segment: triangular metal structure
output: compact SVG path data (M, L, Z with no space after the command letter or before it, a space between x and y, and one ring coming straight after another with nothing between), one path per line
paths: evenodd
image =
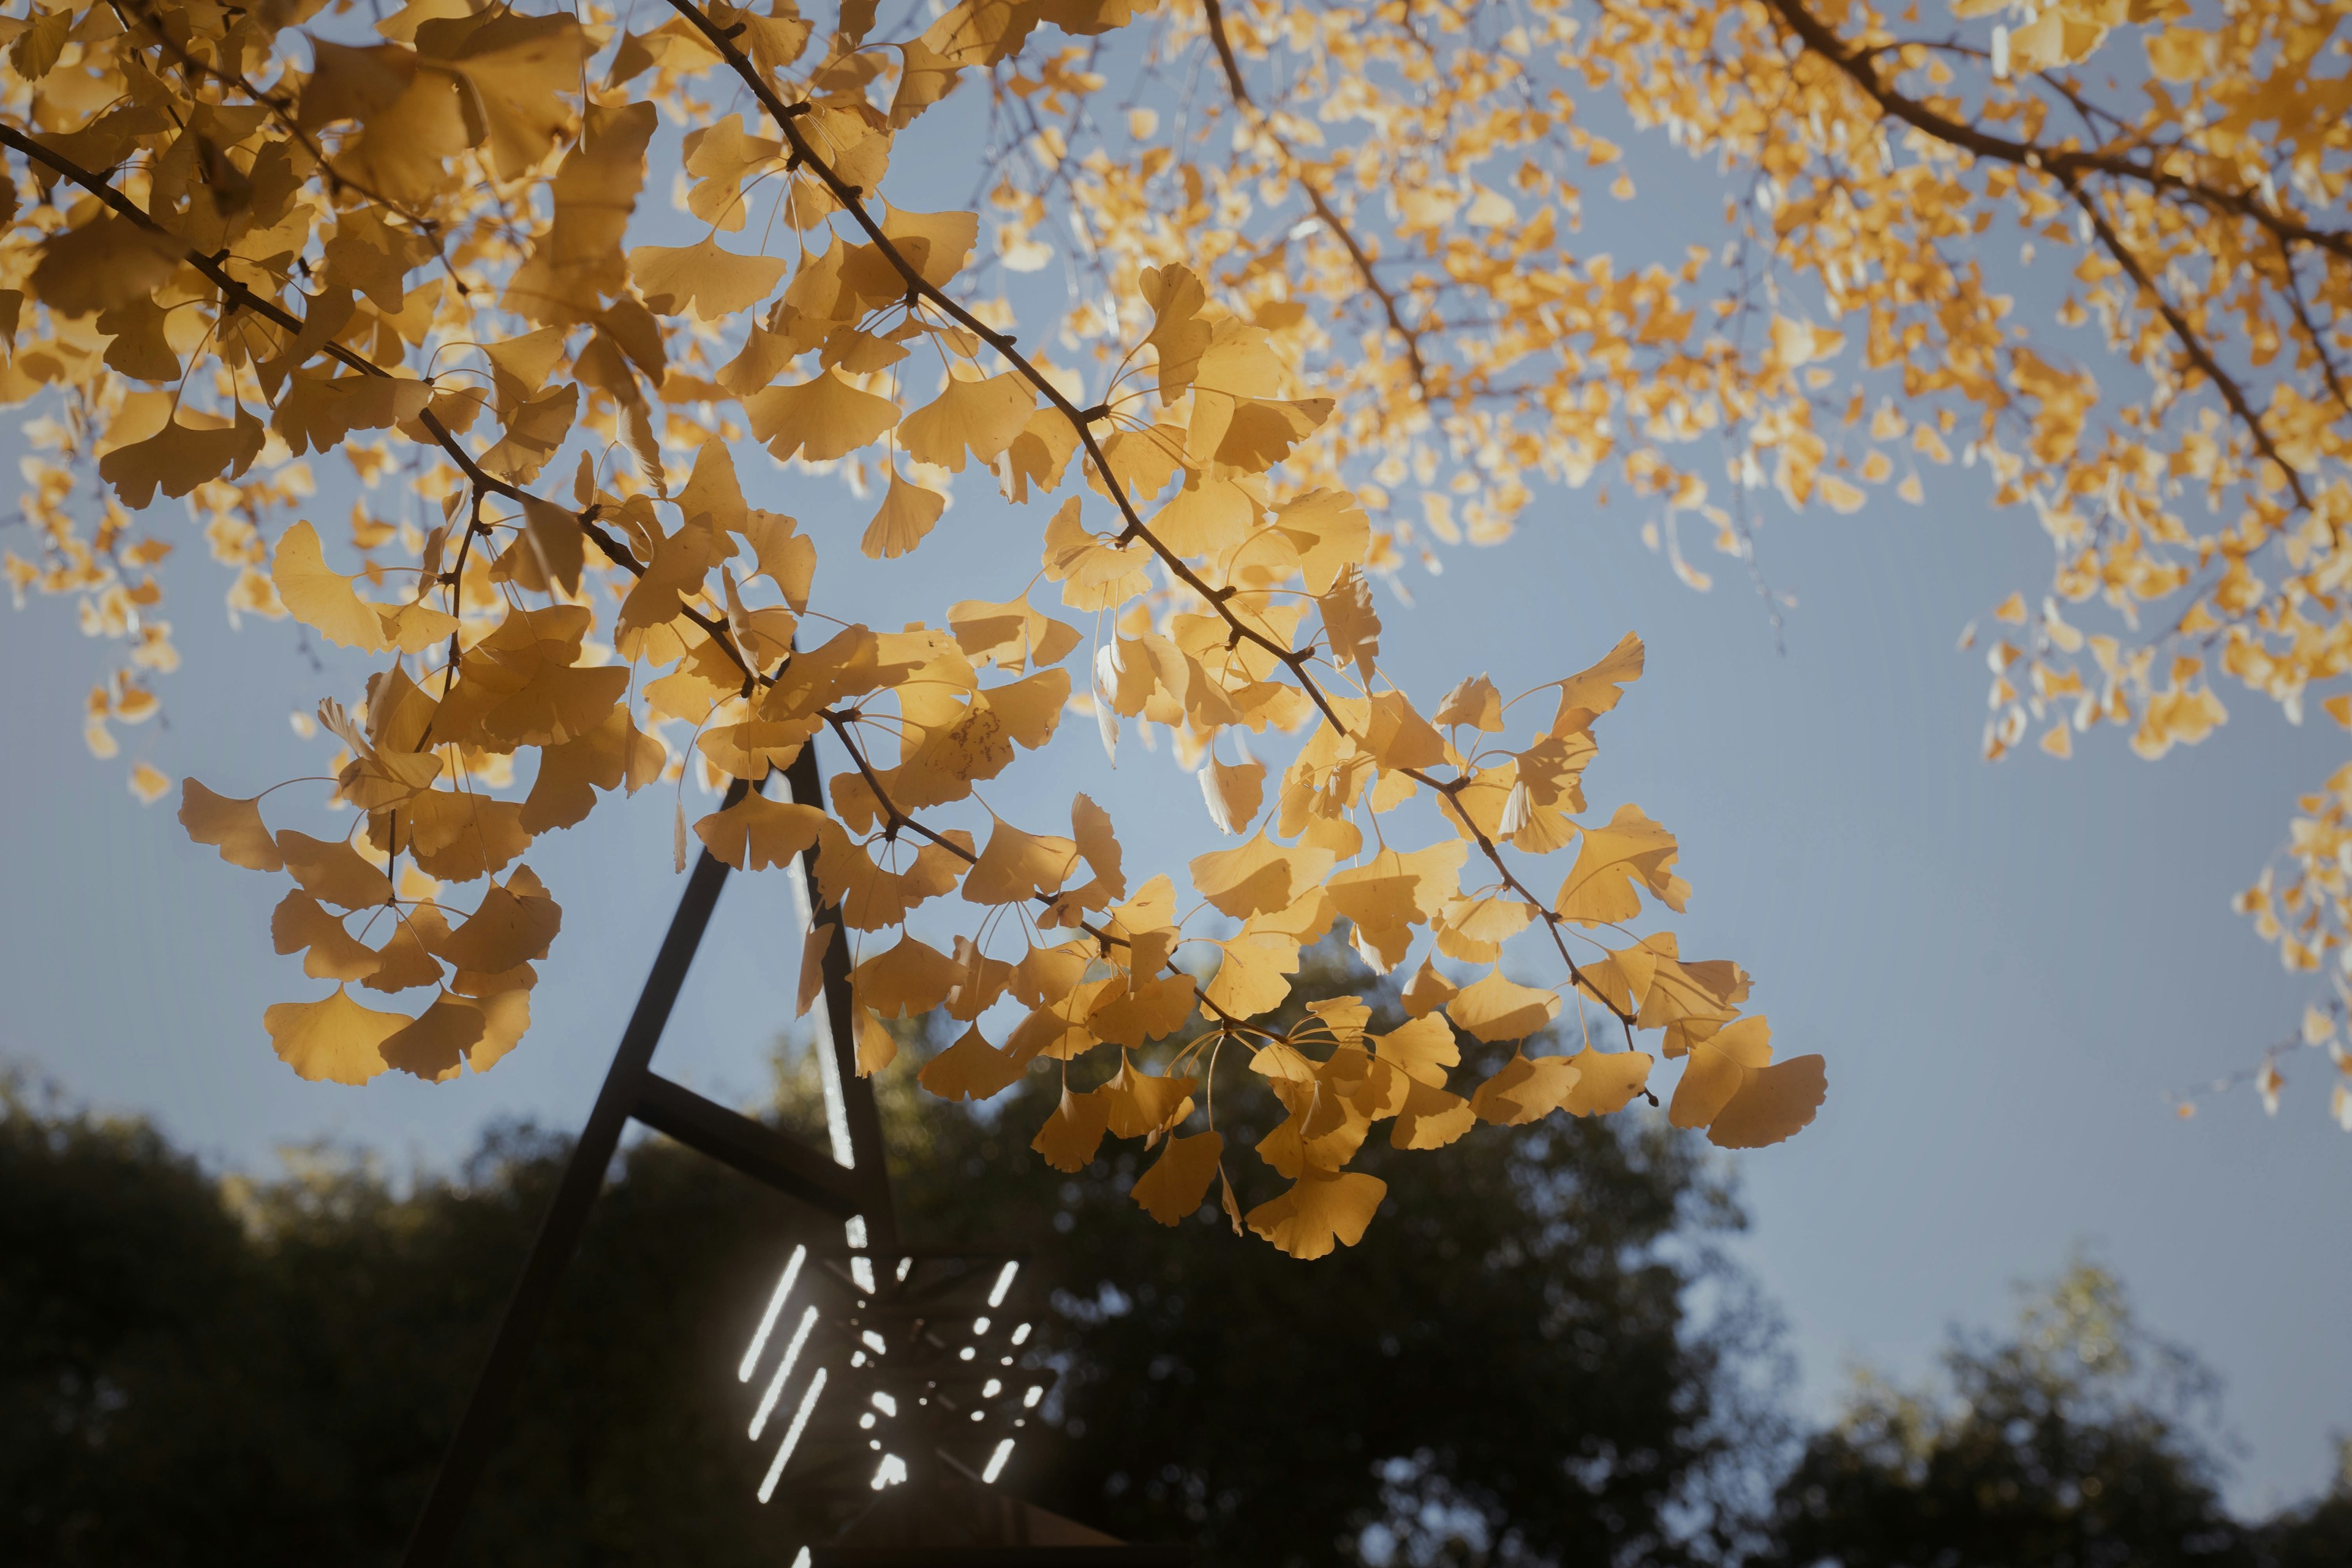
M1028 1330L1005 1305L1020 1260L1010 1253L908 1247L900 1241L872 1085L857 1075L845 925L836 916L824 954L818 1046L832 1147L824 1151L722 1106L654 1071L652 1058L730 870L706 849L698 859L439 1468L404 1557L407 1568L437 1568L448 1562L466 1511L628 1121L634 1120L803 1203L843 1226L844 1246L795 1246L740 1371L748 1390L759 1390L749 1435L775 1445L760 1496L767 1501L791 1462L797 1487L823 1507L800 1511L826 1532L794 1559L800 1568L1167 1568L1191 1562L1189 1548L1131 1547L999 1492L991 1484L1050 1378L1015 1366ZM818 886L813 849L792 865L805 928L834 905ZM813 740L782 773L793 799L822 803ZM739 779L724 799L731 806L752 788Z

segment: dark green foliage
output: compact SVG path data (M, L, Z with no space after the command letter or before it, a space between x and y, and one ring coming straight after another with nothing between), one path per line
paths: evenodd
M2210 1379L2187 1353L2158 1342L2136 1322L2114 1278L2080 1262L2025 1310L2017 1337L1999 1343L1959 1342L1946 1356L1952 1396L1939 1400L1867 1383L1841 1423L1814 1436L1776 1497L1773 1565L1837 1563L1849 1568L2299 1568L2352 1562L2352 1500L2339 1499L2249 1530L2221 1507L2211 1450L2198 1431L2213 1401Z
M1206 1218L1165 1231L1127 1199L1136 1172L1121 1159L1065 1181L1024 1147L1055 1087L1039 1072L1027 1095L982 1115L917 1094L902 1075L884 1086L910 1239L1030 1242L1045 1312L1034 1350L1066 1370L1049 1415L1006 1480L1034 1500L1133 1539L1200 1540L1207 1563L1345 1563L1367 1527L1388 1527L1400 1562L1674 1563L1685 1554L1667 1510L1696 1535L1756 1430L1735 1386L1752 1325L1732 1276L1706 1258L1703 1233L1736 1217L1688 1142L1637 1116L1512 1136L1486 1128L1444 1152L1369 1161L1391 1178L1391 1198L1360 1247L1302 1266ZM150 1131L10 1103L0 1125L1 1560L12 1564L364 1564L394 1562L565 1152L562 1141L520 1131L494 1135L463 1175L399 1195L366 1169L318 1158L272 1184L215 1184ZM795 1543L751 1497L764 1454L741 1437L749 1403L734 1366L791 1236L811 1232L805 1213L677 1147L653 1141L631 1154L600 1205L465 1534L465 1559L488 1564L777 1563ZM1232 1127L1234 1174L1269 1196L1276 1186ZM1722 1310L1689 1316L1695 1284Z

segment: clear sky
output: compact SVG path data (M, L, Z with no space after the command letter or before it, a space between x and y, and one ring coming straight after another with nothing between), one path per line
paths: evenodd
M1688 592L1636 538L1641 514L1566 491L1541 495L1507 546L1450 553L1444 577L1412 576L1414 610L1383 595L1386 662L1407 689L1433 693L1483 668L1508 690L1581 668L1633 627L1650 643L1649 674L1601 726L1594 802L1634 801L1678 834L1696 897L1677 926L1686 952L1740 958L1782 1050L1829 1056L1831 1095L1817 1124L1790 1144L1736 1157L1754 1226L1738 1250L1785 1315L1810 1408L1829 1410L1854 1363L1918 1375L1952 1323L2005 1322L2014 1280L2051 1274L2078 1239L2124 1274L2148 1321L2219 1368L2243 1448L2232 1496L2263 1509L2322 1485L2333 1431L2352 1427L2352 1361L2342 1342L2352 1281L2352 1140L2325 1119L2326 1060L2302 1054L2274 1121L2243 1091L2180 1123L2162 1094L2251 1061L2299 1015L2303 994L2227 904L2281 838L2293 799L2346 759L2332 724L2291 729L2266 702L2242 698L2213 741L2148 765L2103 732L2067 763L1979 761L1985 665L1953 649L1958 630L2015 586L2038 598L2050 557L2029 516L1993 513L1976 474L1932 472L1928 503L1776 522L1763 535L1763 569L1797 595L1782 653L1735 568L1706 595ZM107 651L79 638L66 604L0 616L0 790L8 826L0 837L0 1052L100 1108L142 1112L219 1166L267 1167L278 1147L327 1137L376 1150L392 1169L452 1163L490 1118L525 1114L561 1126L583 1118L674 899L668 796L654 791L531 851L566 911L525 1045L488 1076L435 1087L392 1076L362 1089L302 1083L270 1056L260 1009L320 989L268 950L267 916L283 888L186 843L167 805L143 810L79 742L80 697ZM297 741L283 718L331 691L285 624L227 630L200 542L184 536L173 613L188 668L163 684L169 726L124 733L137 753L236 795L319 768L326 751ZM972 483L917 555L885 572L854 552L869 506L754 459L744 470L754 499L797 513L824 552L819 585L882 624L939 615L956 597L1011 595L1033 567L1042 514L1008 512ZM709 1094L748 1104L766 1092L766 1052L789 1011L799 943L783 883L774 876L733 880L657 1062ZM1108 805L1144 871L1206 847L1212 835L1192 781L1130 743L1112 773L1082 723L1033 781L1039 798L1083 786Z

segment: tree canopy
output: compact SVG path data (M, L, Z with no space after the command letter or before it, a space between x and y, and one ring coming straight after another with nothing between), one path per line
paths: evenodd
M236 8L81 1L5 18L0 400L35 409L26 508L38 549L6 558L14 588L67 596L123 657L89 700L89 743L110 755L173 666L162 503L183 502L243 615L291 618L368 665L320 695L338 832L251 780L182 784L180 819L230 864L290 879L269 935L307 982L261 1023L293 1071L335 1083L485 1070L521 1041L562 910L524 857L613 796L694 776L722 801L674 835L745 871L810 859L827 914L810 944L849 940L866 1066L893 1054L887 1022L945 1005L970 1029L926 1070L940 1093L985 1099L1044 1061L1066 1086L1035 1146L1075 1169L1107 1134L1159 1150L1137 1200L1172 1217L1213 1187L1238 1223L1302 1258L1354 1243L1388 1188L1353 1162L1378 1121L1399 1148L1437 1148L1474 1125L1619 1110L1675 1062L1671 1119L1736 1149L1788 1138L1827 1094L1819 1057L1780 1057L1738 962L1686 957L1664 919L1687 903L1675 836L1630 802L1586 800L1598 730L1643 667L1640 638L1561 652L1562 677L1509 694L1465 662L1449 691L1408 694L1386 672L1373 584L1509 532L1542 485L1618 487L1694 586L1678 528L1703 524L1756 580L1761 508L1853 510L1921 494L1920 464L1981 467L1992 503L2032 510L2058 551L2051 593L1996 607L1988 755L2118 725L2152 758L2221 724L2224 677L2303 714L2309 689L2348 673L2339 583L2347 289L2341 6L2108 0L1889 13L1847 0L1547 0L1514 6L961 0L934 17L679 0L656 12L421 0L380 14L310 0ZM1231 844L1171 875L1129 865L1114 823L1137 802L1012 803L1074 710L1108 748L1163 732ZM1048 513L975 596L855 620L820 568L828 551L904 559L986 471L1003 500ZM2337 974L2347 773L2305 799L2285 858L2241 901L2293 970ZM1725 204L1626 261L1580 244L1590 179L1641 203L1620 136L1656 136L1715 170ZM1375 1039L1350 1004L1273 1029L1304 947L1340 928L1369 971L1409 974L1406 1025ZM901 207L908 156L934 167L982 111L991 244L977 212ZM1234 1184L1213 1093L1217 1069L1289 1112L1259 1149L1276 1181ZM870 521L797 521L761 502L771 463L845 476ZM1447 1020L1487 1045L1527 1039L1568 1005L1578 1050L1458 1073ZM770 798L771 776L819 740L843 761L820 802ZM1066 300L1020 283L1063 253ZM2305 1015L2315 1046L2343 1012L2330 990ZM172 780L142 757L131 787L160 799Z
M1907 1392L1878 1380L1865 1380L1839 1423L1811 1436L1777 1493L1768 1564L1836 1563L1846 1568L2014 1568L2020 1564L2131 1565L2135 1568L2256 1568L2339 1561L2352 1540L2352 1471L2331 1496L2249 1530L2219 1502L2219 1461L2211 1431L2218 1390L2192 1354L2155 1336L2136 1318L2116 1279L2097 1266L2082 1261L2027 1301L2013 1337L1961 1339L1946 1352L1949 1394Z

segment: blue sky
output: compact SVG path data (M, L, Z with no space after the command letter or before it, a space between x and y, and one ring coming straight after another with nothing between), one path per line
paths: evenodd
M1832 1091L1819 1122L1790 1144L1737 1157L1754 1226L1738 1251L1786 1315L1810 1407L1827 1411L1853 1363L1918 1375L1951 1324L2005 1321L2014 1280L2052 1273L2077 1240L2120 1270L2155 1328L2194 1347L2221 1372L2244 1449L2232 1495L2257 1509L2311 1491L2327 1477L2330 1432L2352 1425L2352 1358L2341 1350L2343 1303L2352 1300L2352 1141L2325 1119L2326 1061L2301 1055L2274 1121L2242 1091L2183 1124L2162 1094L2251 1061L2298 1016L2303 995L2227 904L2281 838L2293 799L2346 759L2343 736L2323 721L2298 731L2250 698L2211 742L2148 765L2103 732L2070 762L1980 763L1982 658L1953 651L1957 631L2016 586L2039 596L2049 551L2028 516L1994 513L1974 473L1934 473L1928 503L1776 521L1762 535L1763 570L1796 595L1783 653L1734 568L1696 595L1638 541L1639 512L1595 508L1591 492L1545 492L1499 550L1450 552L1443 577L1412 576L1413 610L1383 597L1385 661L1402 686L1432 694L1482 668L1507 690L1580 668L1635 627L1650 643L1649 673L1602 726L1593 801L1633 800L1677 833L1695 896L1679 929L1685 952L1743 961L1782 1051L1827 1054ZM362 1090L299 1082L270 1055L258 1018L268 1002L316 992L265 935L279 881L232 869L184 839L166 806L143 810L79 742L80 697L108 652L75 636L69 605L42 601L0 619L5 733L0 1051L100 1108L142 1112L220 1166L266 1167L279 1147L327 1137L375 1150L392 1169L451 1163L490 1118L524 1114L563 1126L583 1117L674 899L668 796L651 792L532 850L566 912L530 1037L490 1075L435 1087L390 1077ZM341 662L322 682L286 625L225 626L214 571L185 539L172 611L189 666L163 685L169 724L124 734L138 753L236 795L317 768L326 753L284 722L359 673ZM820 588L883 624L940 615L953 598L1010 596L1030 572L1042 513L1011 513L971 483L921 552L887 570L855 555L867 507L826 482L774 474L761 458L744 468L754 499L797 513L824 552ZM731 885L658 1062L704 1091L747 1104L766 1093L766 1052L790 1008L799 942L783 883L772 875ZM1119 820L1135 867L1171 866L1212 837L1193 782L1130 743L1114 774L1081 724L1032 779L1038 799L1086 787Z

